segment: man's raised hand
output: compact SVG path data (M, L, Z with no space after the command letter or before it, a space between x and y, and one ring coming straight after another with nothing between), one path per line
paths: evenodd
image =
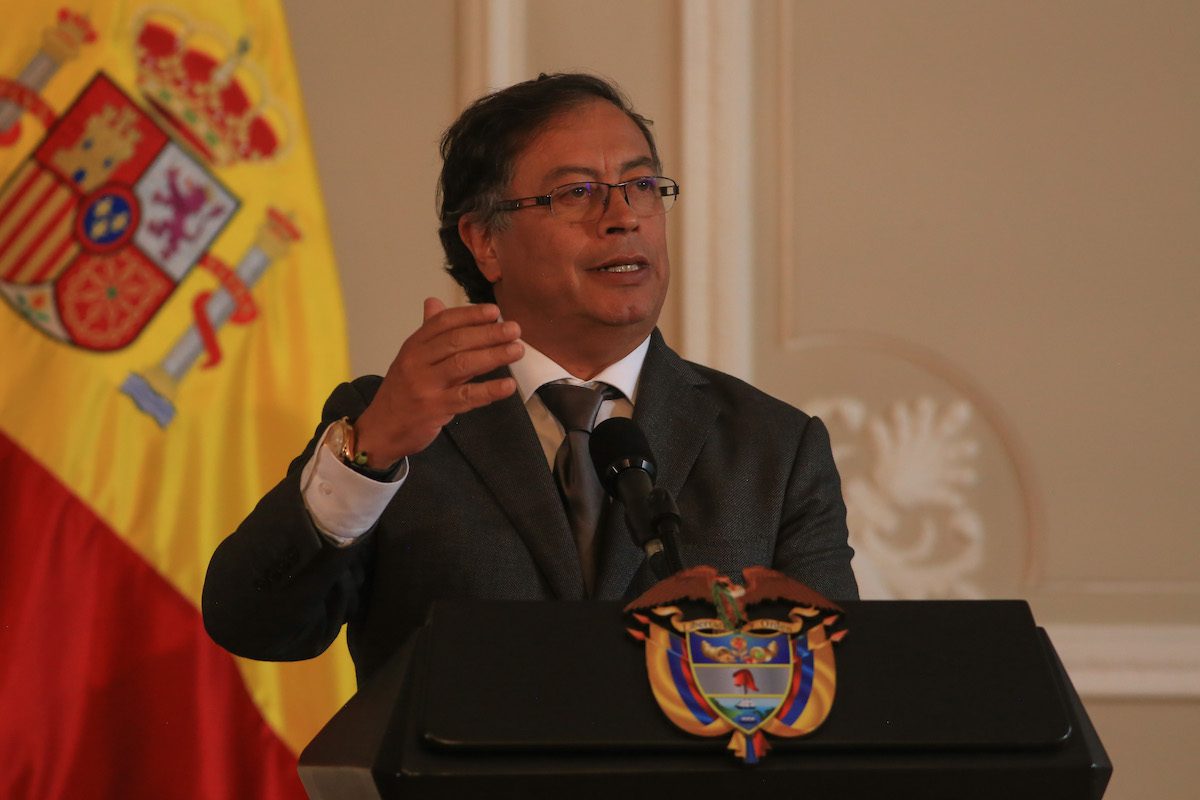
M454 416L504 398L516 391L516 381L509 376L475 383L472 379L518 360L524 351L517 322L499 322L499 309L491 303L448 308L437 297L424 300L424 322L401 346L372 402L355 423L358 450L368 453L368 467L382 468L426 448Z

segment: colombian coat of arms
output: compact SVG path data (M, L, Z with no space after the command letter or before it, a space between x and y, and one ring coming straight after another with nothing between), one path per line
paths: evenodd
M645 644L647 669L652 691L662 711L678 728L699 736L718 736L732 732L728 748L747 763L756 763L770 748L765 734L795 738L812 732L828 717L837 687L833 645L847 633L839 624L842 609L816 592L781 573L761 567L744 569L745 586L735 584L709 566L687 569L659 583L625 608L636 625L628 631Z

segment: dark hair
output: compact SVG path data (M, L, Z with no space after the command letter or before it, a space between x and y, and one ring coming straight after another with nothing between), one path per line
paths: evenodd
M566 111L598 98L620 108L639 128L647 140L656 169L661 169L657 148L649 127L651 121L638 114L618 87L608 81L592 75L576 73L542 74L532 79L481 97L466 109L441 137L440 150L443 162L438 189L440 227L439 234L446 257L446 271L463 287L471 303L494 302L493 287L478 268L473 256L459 235L458 222L464 214L476 213L484 225L494 229L506 223L506 212L495 209L512 176L516 158L548 121Z

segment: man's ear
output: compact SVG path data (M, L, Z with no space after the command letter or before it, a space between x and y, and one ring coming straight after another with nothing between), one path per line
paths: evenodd
M477 265L486 279L493 284L501 279L501 270L495 247L494 232L475 215L469 213L463 215L458 222L458 229L460 237L475 259Z

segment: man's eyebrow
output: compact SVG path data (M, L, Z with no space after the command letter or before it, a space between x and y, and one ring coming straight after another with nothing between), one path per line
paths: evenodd
M561 179L568 176L584 176L595 180L599 178L599 172L591 167L575 165L562 165L551 170L544 176L544 180L548 182ZM654 167L654 160L647 154L625 162L621 165L620 172L624 173L638 167Z
M621 172L624 173L636 167L646 166L647 167L654 167L654 161L650 156L646 155L626 162L621 166Z

